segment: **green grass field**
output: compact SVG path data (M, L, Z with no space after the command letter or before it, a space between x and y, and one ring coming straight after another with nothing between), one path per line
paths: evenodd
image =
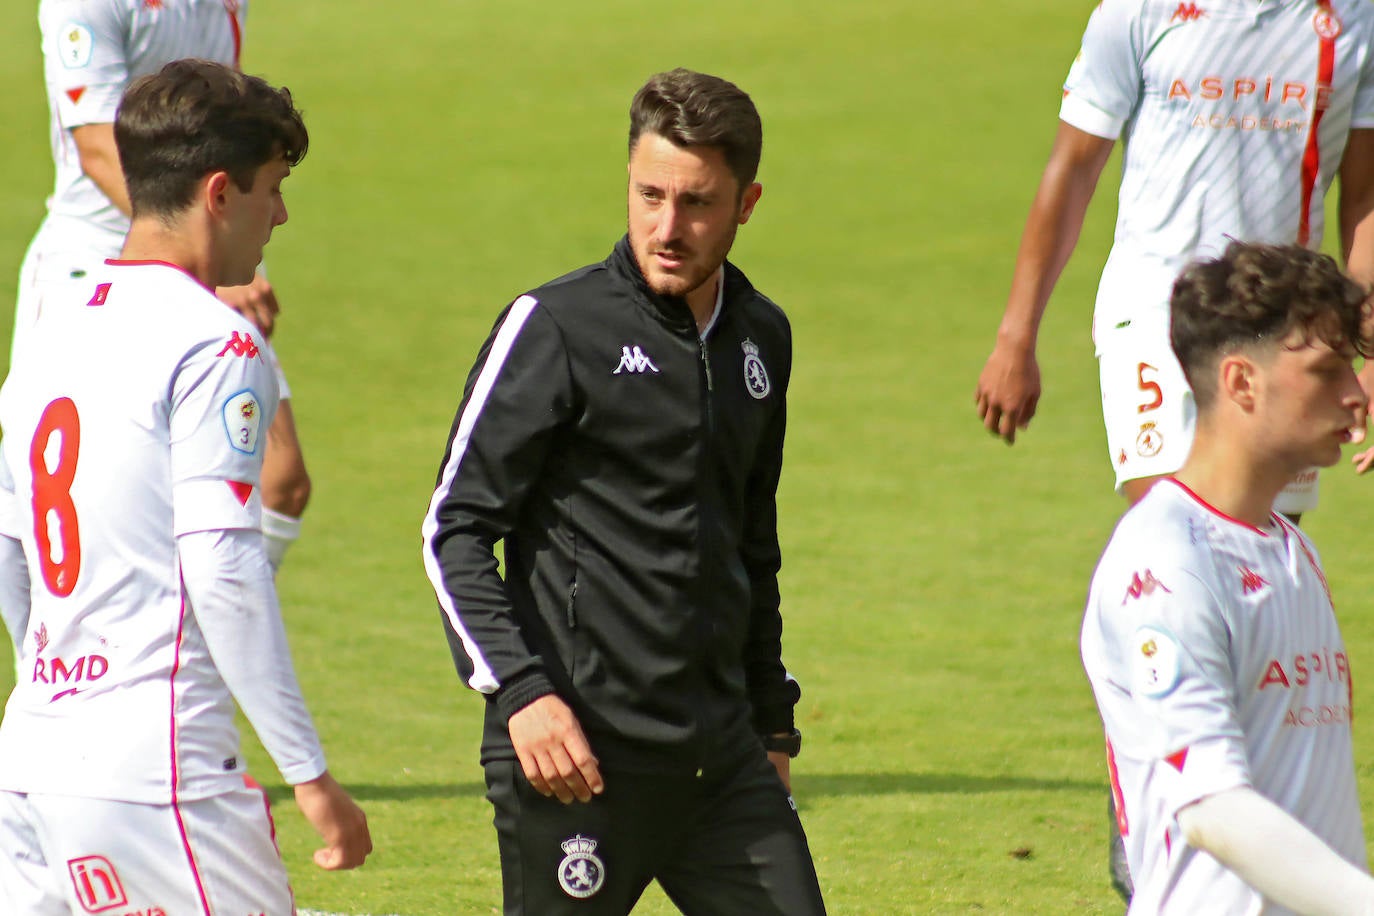
M1020 228L1052 136L1062 81L1092 3L763 0L656 9L621 0L568 4L419 0L403 5L253 1L244 67L292 87L312 127L311 153L285 188L292 221L278 232L267 258L286 311L277 337L316 488L304 531L279 580L299 672L336 772L368 810L377 852L359 872L325 875L308 862L313 839L262 750L246 739L257 777L273 788L282 845L301 906L333 913L432 916L497 913L500 878L476 754L482 702L456 680L419 555L418 529L465 374L498 309L525 288L604 255L623 229L626 113L631 94L649 73L681 65L724 74L752 93L765 119L764 196L733 257L790 314L796 337L790 433L781 499L786 660L806 690L797 714L808 744L793 779L832 914L1111 913L1120 910L1104 878L1105 788L1101 730L1076 649L1087 576L1119 510L1101 433L1088 315L1114 212L1111 181L1099 196L1041 335L1046 394L1032 430L1011 450L988 438L975 419L971 394L1001 311ZM0 210L0 332L7 340L17 269L51 181L33 1L13 0L0 13ZM1322 508L1307 525L1323 550L1356 673L1374 656L1374 580L1363 521L1374 487L1342 468L1326 473ZM1374 732L1356 730L1366 818L1374 795ZM655 889L636 912L673 912ZM1356 707L1369 708L1371 683L1356 677Z

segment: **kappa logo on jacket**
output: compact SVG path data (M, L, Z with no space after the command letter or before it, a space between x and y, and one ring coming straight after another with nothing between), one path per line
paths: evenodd
M637 344L633 346L623 346L620 362L612 374L621 374L621 372L642 373L649 371L656 374L661 372L649 357L645 354Z

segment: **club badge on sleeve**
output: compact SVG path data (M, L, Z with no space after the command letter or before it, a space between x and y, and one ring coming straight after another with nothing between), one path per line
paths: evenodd
M742 348L746 354L744 362L744 374L746 386L750 394L757 399L762 399L768 395L771 389L771 384L765 367L759 355L759 346L747 338L742 344Z
M1142 626L1135 631L1128 646L1130 652L1133 687L1140 695L1158 699L1170 694L1178 683L1180 672L1180 649L1174 637L1165 630L1151 626Z
M594 853L599 841L590 838L577 835L559 844L566 854L558 866L558 881L563 890L570 896L581 899L594 895L602 888L605 878L605 867L603 861Z
M250 389L246 389L233 395L224 402L223 415L226 433L230 445L234 450L250 455L256 453L261 425L261 410L259 401L255 393Z

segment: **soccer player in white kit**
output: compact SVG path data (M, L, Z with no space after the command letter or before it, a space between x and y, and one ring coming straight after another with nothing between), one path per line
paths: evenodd
M135 217L120 256L95 268L68 296L48 298L0 392L0 599L21 635L21 676L0 720L0 912L42 916L96 912L286 916L295 910L264 798L245 774L233 718L236 700L326 844L314 857L323 868L357 867L372 848L364 815L329 773L294 674L260 527L263 435L277 406L276 382L252 324L213 297L215 286L249 280L273 229L287 220L280 185L305 152L308 135L288 93L218 63L177 61L129 88L114 127Z
M1195 257L1219 254L1229 239L1321 246L1325 194L1339 173L1341 246L1352 276L1374 281L1374 9L1366 0L1301 0L1281 3L1256 0L1105 0L1094 10L1064 87L1058 134L1025 229L997 342L979 378L975 398L985 426L1011 443L1034 416L1041 390L1035 347L1040 321L1056 281L1078 238L1088 202L1118 136L1125 142L1115 240L1099 286L1093 324L1109 453L1119 490L1134 503L1160 476L1175 472L1188 453L1195 405L1168 344L1168 297L1173 278ZM1304 473L1285 493L1279 509L1295 515L1316 505L1316 474Z
M1197 403L1196 433L1190 454L1173 479L1157 485L1120 520L1094 574L1081 635L1082 658L1105 725L1109 771L1135 889L1130 914L1374 913L1374 881L1368 874L1353 756L1351 670L1316 550L1304 534L1271 508L1280 489L1301 467L1334 465L1355 430L1364 428L1368 401L1351 364L1356 355L1370 352L1362 323L1370 315L1366 291L1343 275L1332 258L1300 247L1233 243L1220 258L1187 267L1172 296L1172 342Z
M171 60L194 57L239 66L248 0L41 0L38 11L50 116L50 139L56 174L47 214L28 250L21 269L11 353L18 353L46 298L63 295L67 286L81 283L108 258L118 255L129 226L129 202L114 143L112 122L120 96L132 80L155 71ZM277 371L283 405L269 431L264 470L264 521L269 552L276 567L300 531L300 517L309 499L310 485L289 401L290 393L269 341L257 339ZM219 290L220 297L270 334L277 310L275 294L264 276L255 275L247 285Z

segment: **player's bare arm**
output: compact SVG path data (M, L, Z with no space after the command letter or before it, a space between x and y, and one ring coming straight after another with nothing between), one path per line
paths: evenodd
M1339 215L1342 250L1347 271L1353 278L1366 286L1374 285L1374 129L1356 129L1351 131L1341 165L1339 191ZM1374 465L1374 447L1355 454L1352 460L1357 473L1364 474ZM1360 381L1368 393L1374 385L1374 361L1367 361L1360 374Z
M316 865L325 870L353 869L361 865L373 848L365 813L327 771L315 779L294 786L295 800L303 815L327 845L315 851L313 858Z
M1026 428L1035 413L1041 392L1040 372L1035 354L1039 326L1052 291L1077 242L1089 202L1116 140L1092 135L1060 121L1056 138L1022 235L1008 301L993 350L979 377L975 394L978 413L988 431L1012 445L1018 430Z
M115 143L112 123L99 123L79 126L71 131L83 171L125 216L131 216L131 206Z
M508 726L512 742L523 771L532 786L543 795L557 797L564 805L576 800L586 802L604 790L598 760L593 754L576 716L564 701L556 695L548 694L537 699L510 716Z

